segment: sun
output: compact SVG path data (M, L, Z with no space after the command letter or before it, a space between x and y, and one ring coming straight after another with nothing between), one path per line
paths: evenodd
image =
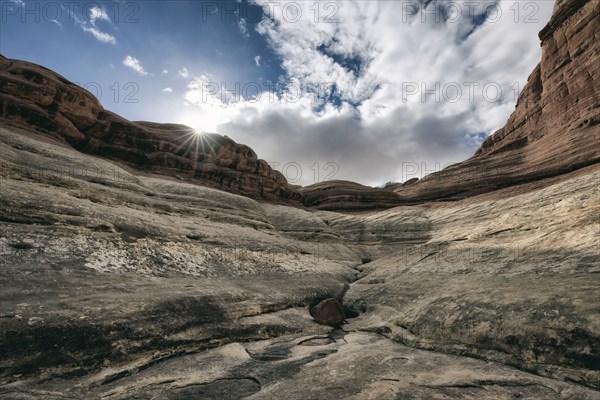
M176 119L183 124L192 127L197 133L217 132L218 126L228 119L227 116L226 110L216 107L209 109L203 109L193 105L189 105L182 109Z
M216 141L206 131L193 130L182 136L183 140L182 145L185 149L183 156L198 162L199 157L201 154L216 153Z

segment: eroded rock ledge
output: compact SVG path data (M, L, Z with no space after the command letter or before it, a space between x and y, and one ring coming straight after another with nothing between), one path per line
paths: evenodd
M301 197L297 191L290 187L282 174L272 169L266 161L259 159L254 151L247 146L235 143L231 138L215 134L197 136L191 128L181 125L144 122L132 122L104 109L92 94L52 71L38 65L23 61L6 59L0 55L0 120L5 124L22 127L44 133L82 152L121 162L130 167L140 170L173 177L191 182L214 187L253 198L299 205Z

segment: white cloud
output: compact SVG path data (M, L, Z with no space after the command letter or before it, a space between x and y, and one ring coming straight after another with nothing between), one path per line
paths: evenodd
M101 20L112 23L105 10L95 6L89 10L88 21L81 20L70 6L68 9L61 5L61 8L69 14L69 20L74 22L81 27L82 30L93 35L95 39L101 42L116 45L117 43L116 37L109 33L103 31L97 28L96 22ZM57 21L50 21L57 24L62 30L62 25Z
M163 69L165 70L162 70L162 74L166 74L164 75L168 74L168 70L167 69Z
M93 25L95 26L96 22L99 21L104 21L110 23L112 22L108 15L107 16L106 10L97 6L93 6L89 11L89 22Z
M183 78L188 78L189 76L189 72L187 68L185 67L183 67L178 73L179 76Z
M21 6L25 5L25 2L22 0L8 0L11 2L17 5Z
M172 93L173 91L174 90L170 87L167 87L163 89L162 92L167 93Z
M385 1L338 1L331 10L339 23L324 23L325 12L316 23L311 2L292 2L302 7L302 17L298 22L285 18L284 1L275 6L265 0L256 1L274 13L259 24L257 29L281 59L288 81L299 82L303 94L291 101L282 94L263 94L258 101L231 98L203 85L207 81L195 79L188 88L184 99L196 109L185 122L197 129L226 134L254 148L262 158L282 164L296 162L303 166L303 178L297 183L310 184L314 179L310 166L317 162L321 167L333 161L340 167L336 177L374 185L391 180L403 180L405 163L417 163L422 173L432 172L448 163L460 161L472 155L482 140L481 133L490 134L503 125L515 106L517 86L521 88L540 58L538 32L550 18L553 2L537 0L537 23L525 22L522 7L519 21L515 22L514 3L496 0L451 2L461 11L461 16L444 21L440 12L443 2L432 0L425 11L412 15L408 6L421 2ZM469 15L469 9L479 16L486 8L499 13L478 27ZM458 87L463 95L455 99L452 91ZM495 98L494 88L500 88L504 96ZM487 95L483 89L486 84L492 85ZM418 92L411 95L408 90L416 87ZM423 89L436 92L423 95Z
M139 60L129 55L123 60L123 65L124 65L132 69L137 72L141 75L147 77L148 73L141 64Z
M256 66L260 67L261 65L261 58L258 54L254 59Z
M85 26L81 26L82 30L85 32L91 33L98 41L105 43L109 43L114 45L117 43L116 38L112 35L108 33L103 32L99 30L94 27L89 28Z
M243 36L247 38L250 36L246 19L242 17L240 17L238 21L238 28L240 32L242 35Z

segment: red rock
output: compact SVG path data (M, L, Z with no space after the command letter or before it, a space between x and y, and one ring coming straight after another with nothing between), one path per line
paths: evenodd
M304 204L309 207L326 210L349 211L353 211L378 209L383 209L397 206L401 204L401 198L391 190L387 189L374 188L362 185L357 183L345 181L328 181L315 184L299 189L299 191L304 197Z
M270 168L264 160L259 160L253 150L226 137L215 134L208 134L197 138L199 146L195 146L193 129L182 125L145 122L132 122L104 109L92 94L55 73L41 66L23 61L6 59L0 55L0 120L1 124L18 126L43 133L68 144L80 151L125 163L137 169L163 175L171 176L254 198L300 205L302 197L297 190L289 186L282 174Z
M459 199L507 187L561 175L600 162L600 156L600 42L597 38L600 27L600 1L565 0L557 4L551 20L539 35L542 42L542 60L532 73L520 96L515 110L504 127L489 137L471 159L451 166L440 172L428 175L416 184L396 188L395 192L407 203Z

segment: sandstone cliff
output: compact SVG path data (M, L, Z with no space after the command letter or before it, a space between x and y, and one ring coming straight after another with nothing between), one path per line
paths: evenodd
M450 166L442 171L428 175L415 184L390 186L388 191L396 193L397 197L375 189L350 187L347 183L328 182L301 189L311 207L332 210L368 209L364 203L370 203L372 208L384 208L399 204L455 200L564 174L600 162L600 64L600 3L596 1L566 0L557 4L552 19L540 34L542 45L542 61L531 74L520 96L515 110L504 127L489 137L471 159Z
M576 0L565 0L557 6L550 22L540 35L542 43L542 60L532 73L518 100L516 108L505 126L487 139L472 159L451 166L440 172L427 176L415 185L400 187L394 190L404 201L415 202L457 199L559 175L600 162L600 41L597 36L600 31L600 3L596 1Z
M122 162L126 165L137 169L214 187L258 199L299 204L301 196L289 186L281 173L270 168L266 161L259 159L252 149L221 135L211 134L197 136L191 128L179 125L129 121L104 109L92 94L46 68L28 62L6 59L0 55L0 121L7 125L34 129L62 141L83 152Z

